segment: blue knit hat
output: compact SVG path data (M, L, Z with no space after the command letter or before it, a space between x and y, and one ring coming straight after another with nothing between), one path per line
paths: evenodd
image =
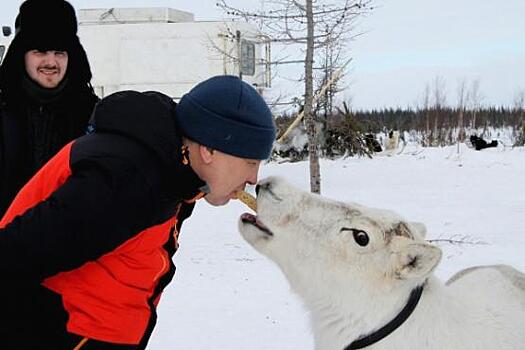
M176 108L176 120L184 136L203 145L237 157L262 160L267 159L270 155L276 132L271 112L260 94L251 86L237 77L233 76L216 76L200 83L182 97Z

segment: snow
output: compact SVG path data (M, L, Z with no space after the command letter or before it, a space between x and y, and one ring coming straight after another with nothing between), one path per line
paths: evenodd
M355 158L321 161L322 194L338 200L356 202L364 205L394 210L409 220L423 222L428 228L427 239L461 239L467 243L459 245L439 242L445 254L436 274L443 279L468 266L505 263L525 271L525 149L502 147L477 152L461 144L458 152L457 146L442 148L426 148L407 147L402 153L391 157ZM213 208L201 200L182 229L179 249L174 258L177 269L174 279L165 292L158 308L158 322L148 348L153 349L265 349L296 350L313 349L313 342L308 323L308 314L303 308L299 299L290 290L287 282L274 264L259 254L243 241L237 230L237 218L247 209L237 201L220 208ZM261 170L261 178L271 175L283 176L304 189L309 189L308 162L278 164L274 163L265 164Z

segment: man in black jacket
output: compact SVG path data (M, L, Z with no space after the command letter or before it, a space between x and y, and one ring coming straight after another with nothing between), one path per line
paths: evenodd
M130 91L110 95L97 104L90 124L92 132L68 144L41 169L20 192L0 222L0 273L3 291L18 291L3 302L0 314L0 347L10 349L145 349L156 322L156 308L162 291L176 272L171 258L178 246L177 239L183 220L191 214L196 200L203 197L214 206L224 205L248 184L256 184L260 162L269 157L275 136L275 129L270 109L253 87L233 76L217 76L198 84L176 104L167 96L154 92L142 93Z
M37 170L68 142L84 134L86 126L95 104L98 100L90 84L92 76L86 54L77 37L77 24L74 9L68 2L61 0L28 0L22 3L16 22L16 34L0 67L0 217L21 188Z

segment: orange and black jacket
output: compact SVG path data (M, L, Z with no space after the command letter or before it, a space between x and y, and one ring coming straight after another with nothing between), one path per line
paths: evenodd
M156 322L156 309L162 290L172 279L175 269L171 259L177 247L177 237L183 220L191 214L195 200L202 196L206 184L190 168L174 119L175 103L160 93L141 93L129 91L114 94L100 101L92 117L93 132L68 144L39 171L20 191L0 222L0 249L1 307L0 349L73 349L81 342L83 349L144 349Z

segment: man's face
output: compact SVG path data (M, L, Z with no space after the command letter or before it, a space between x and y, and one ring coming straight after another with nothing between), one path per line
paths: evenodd
M224 205L231 199L235 199L237 191L245 188L246 184L257 184L257 177L261 161L236 157L216 150L209 150L203 146L199 146L204 148L203 152L208 152L210 162L207 163L202 179L208 184L210 191L204 198L211 204L217 206Z
M66 51L56 51L52 50L48 51L31 50L25 53L25 68L30 78L44 88L53 88L57 87L64 77L66 73L68 64L68 55Z

